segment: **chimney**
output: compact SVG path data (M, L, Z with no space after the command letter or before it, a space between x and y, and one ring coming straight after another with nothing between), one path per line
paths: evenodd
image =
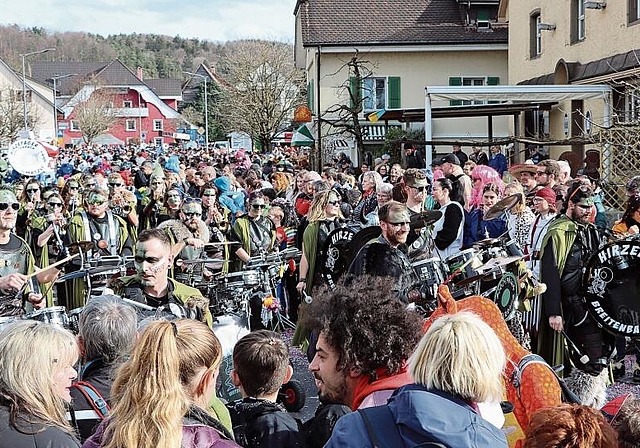
M136 75L142 82L143 78L143 71L142 67L137 67L137 70Z

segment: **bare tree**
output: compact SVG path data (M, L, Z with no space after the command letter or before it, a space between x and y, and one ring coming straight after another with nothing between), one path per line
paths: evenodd
M88 98L80 102L74 106L75 119L83 135L85 142L90 144L97 136L109 130L119 120L116 116L113 107L114 94L108 89L104 88L96 88Z
M15 139L19 131L24 128L24 113L22 97L22 90L13 89L9 85L0 89L0 142L10 141ZM38 123L39 119L36 108L32 106L33 102L27 101L27 122L30 129L34 129L34 125ZM27 95L32 94L28 90Z
M363 87L364 81L372 76L373 70L371 62L362 59L357 49L354 55L337 70L332 76L345 72L348 74L345 81L335 88L342 91L341 97L347 101L329 106L322 115L320 122L332 125L330 129L325 129L326 135L349 135L354 138L359 161L364 160L364 148L362 126L360 125L361 115L363 111L363 102L370 97Z
M303 102L302 98L303 72L295 68L292 56L292 46L283 43L252 40L238 42L230 51L225 61L225 71L229 74L226 78L229 85L221 94L220 101L216 103L223 113L217 115L226 120L225 127L229 130L246 132L261 143L262 149L268 149L273 135L290 125L295 107Z

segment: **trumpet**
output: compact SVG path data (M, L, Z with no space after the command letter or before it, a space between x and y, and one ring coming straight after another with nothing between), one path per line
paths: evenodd
M230 223L225 215L224 210L221 210L219 206L216 204L208 209L208 214L209 226L217 228L221 233L226 234L230 227Z

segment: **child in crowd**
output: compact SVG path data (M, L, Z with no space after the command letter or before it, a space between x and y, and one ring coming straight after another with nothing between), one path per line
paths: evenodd
M290 380L293 370L289 363L288 349L284 341L273 331L261 330L246 335L236 343L233 353L234 368L232 375L233 382L241 391L243 399L227 405L230 411L236 441L245 448L276 448L303 447L303 441L298 422L288 414L282 405L276 403L278 392L281 386Z

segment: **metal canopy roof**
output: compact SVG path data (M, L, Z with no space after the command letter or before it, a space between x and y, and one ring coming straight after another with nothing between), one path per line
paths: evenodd
M610 122L612 88L608 85L500 85L496 86L425 86L425 141L431 141L433 136L432 120L435 112L432 106L432 101L437 100L496 101L523 102L560 102L572 100L602 99L604 104L603 125L608 126ZM425 159L428 168L431 164L432 151L427 150Z

